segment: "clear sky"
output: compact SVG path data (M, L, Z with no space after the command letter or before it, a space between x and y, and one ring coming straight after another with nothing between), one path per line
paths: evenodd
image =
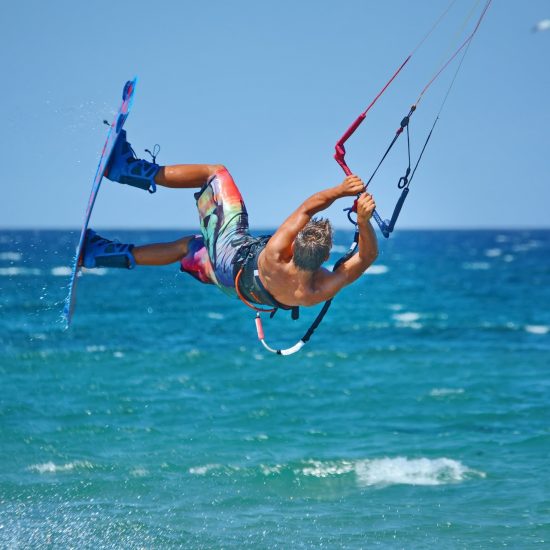
M113 118L124 82L136 74L139 78L134 107L126 125L132 146L140 153L158 143L162 146L159 163L222 163L229 167L247 202L252 228L275 227L307 196L324 187L337 184L344 175L332 158L334 144L448 4L448 0L327 0L141 1L7 1L2 5L1 30L0 144L3 157L0 209L0 227L79 228L107 130L101 120ZM495 0L473 43L414 182L400 227L550 227L550 32L532 32L537 21L550 17L548 0ZM349 166L366 179L406 111L452 44L473 2L458 0L445 22L422 47L347 145ZM191 191L160 190L155 195L104 180L92 218L92 227L191 228L198 223ZM370 189L386 216L397 197L396 183L407 164L404 139ZM423 101L411 124L412 149L417 152L434 117L452 73L452 68ZM336 227L347 227L341 204L329 211Z

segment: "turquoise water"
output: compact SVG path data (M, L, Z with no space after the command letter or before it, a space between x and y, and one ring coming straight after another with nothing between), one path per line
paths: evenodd
M112 270L86 273L80 281L74 327L64 332L59 318L77 233L0 231L0 548L450 548L539 547L550 541L550 231L400 232L383 245L376 267L340 295L312 341L301 353L288 359L266 354L256 340L252 312L172 268L140 268L132 272ZM269 341L275 346L292 344L303 333L312 314L294 322L280 312L273 321L264 321ZM176 232L105 232L137 243L178 237ZM345 249L351 234L337 233L335 258Z

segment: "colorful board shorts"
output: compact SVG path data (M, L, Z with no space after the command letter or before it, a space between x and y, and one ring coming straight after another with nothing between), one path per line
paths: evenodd
M195 196L199 213L201 234L194 237L190 240L188 253L181 259L181 271L188 273L200 281L204 283L217 285L223 292L231 296L236 296L233 269L233 261L240 247L250 239L248 224L248 215L241 195L232 177L226 169L222 168L216 172L202 189Z

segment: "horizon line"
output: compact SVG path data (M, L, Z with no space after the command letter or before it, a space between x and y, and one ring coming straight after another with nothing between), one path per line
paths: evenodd
M527 226L519 225L517 226L432 226L424 227L420 226L416 227L409 226L396 229L395 232L408 231L550 231L550 225L546 226ZM136 226L115 226L101 225L94 228L103 231L168 231L197 233L201 231L196 227L158 227ZM80 232L82 227L36 226L0 226L0 231L53 231ZM250 228L251 232L276 230L277 226L262 226L264 227ZM346 230L353 231L354 227L334 226L333 224L333 229L339 231Z

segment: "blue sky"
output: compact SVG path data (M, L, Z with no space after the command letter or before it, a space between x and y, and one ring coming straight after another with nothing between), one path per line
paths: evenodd
M159 142L162 148L158 161L162 164L208 162L228 165L246 200L253 228L277 226L308 194L341 181L343 174L332 158L334 144L448 4L447 0L412 2L402 0L372 1L346 0L195 2L23 1L4 3L0 33L2 82L0 93L1 149L4 158L0 227L79 228L106 132L101 120L113 118L124 82L135 74L140 78L133 110L126 125L131 143L138 152ZM400 227L550 227L550 113L550 32L532 33L534 23L550 16L547 0L496 0L475 39L414 182ZM365 179L405 113L452 43L473 2L459 0L442 26L418 52L347 145L349 166ZM160 190L155 196L104 180L92 218L92 227L192 228L197 218L191 191ZM387 215L397 197L396 182L406 166L404 139L371 187L382 213ZM440 104L452 70L429 92L410 125L414 152L418 150ZM328 212L336 227L348 227L340 203Z

